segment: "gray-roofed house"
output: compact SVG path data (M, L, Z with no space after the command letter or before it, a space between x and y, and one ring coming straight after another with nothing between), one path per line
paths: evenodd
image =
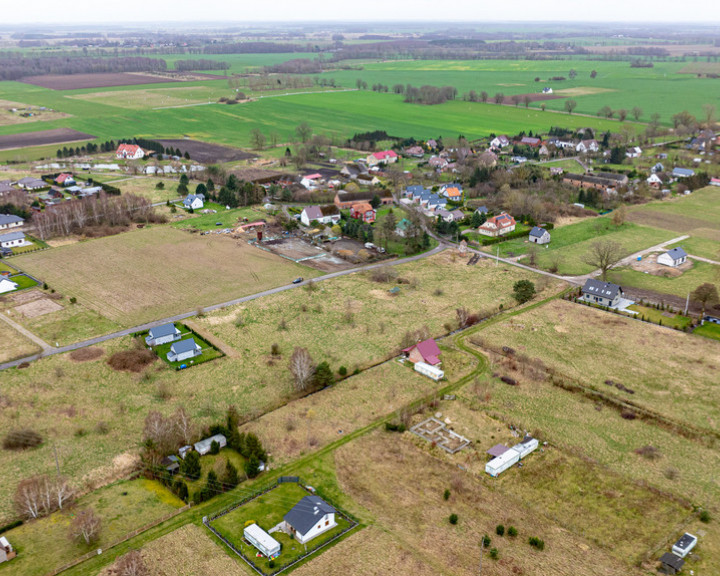
M484 205L479 207L474 211L481 215L483 214L487 215L489 212L488 208Z
M170 352L167 353L167 359L171 362L176 362L192 358L202 354L202 348L195 342L193 338L188 339L175 342L171 345Z
M192 209L194 210L203 208L205 198L203 194L189 194L183 201L183 206L187 209Z
M691 177L695 175L695 171L693 169L676 167L673 169L672 176L675 178L682 178Z
M529 236L529 241L538 244L548 244L551 240L551 235L546 229L536 226L531 229Z
M685 562L684 560L675 554L666 551L660 559L661 566L659 571L664 574L671 575L677 574L682 568Z
M146 344L151 347L175 341L181 339L181 331L172 323L170 323L149 329L148 335L145 339Z
M18 181L17 185L22 188L30 191L44 189L50 187L50 184L42 180L32 177L27 177Z
M21 246L28 244L25 239L25 234L19 231L15 231L0 235L0 248L9 248Z
M662 254L657 257L657 263L663 265L673 267L679 266L687 261L687 254L682 247L676 247Z
M610 307L617 305L624 296L622 288L618 285L594 279L587 279L582 289L582 300L603 306Z
M221 449L227 445L227 441L226 437L222 434L216 434L208 438L202 440L194 444L194 448L201 456L210 453L213 441L217 443Z
M22 226L24 223L24 219L18 216L11 214L0 214L0 230L5 230Z
M305 544L317 536L337 526L335 519L335 509L321 498L313 495L302 498L284 517L285 528L292 534L299 543Z
M321 224L331 225L340 221L341 217L340 211L333 203L332 205L318 206L311 206L305 207L301 213L300 219L304 226L310 226L312 222L316 221Z

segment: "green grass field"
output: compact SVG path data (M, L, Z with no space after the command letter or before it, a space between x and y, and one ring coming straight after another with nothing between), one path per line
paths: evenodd
M712 323L706 322L705 324L699 327L694 330L694 334L698 334L716 340L720 340L720 325Z
M621 285L651 290L662 293L675 295L684 298L703 283L716 283L720 275L720 267L700 261L693 261L691 270L686 271L680 277L669 278L648 274L625 267L611 270L608 275L608 280Z
M657 324L678 329L683 329L691 324L691 318L679 314L665 313L654 308L637 304L633 304L628 309L638 313L637 318L644 317Z

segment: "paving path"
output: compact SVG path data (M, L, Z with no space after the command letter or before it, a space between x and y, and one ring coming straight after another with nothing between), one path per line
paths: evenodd
M22 334L39 346L44 352L49 351L53 349L49 344L10 318L5 314L0 314L0 318L14 328L14 329Z
M22 333L26 335L42 347L42 351L38 354L0 364L0 370L11 368L23 363L32 361L45 357L99 344L106 341L147 330L153 327L172 322L178 322L197 315L197 310L195 310L154 321L83 341L60 347L52 347L20 326L1 315L0 316ZM328 274L297 284L289 284L210 306L203 307L204 312L209 312L279 293L288 290L299 288L311 282L320 282L366 270L370 270L388 265L395 266L423 259L439 253L445 250L446 246L441 244L435 248L424 253L413 256L340 271Z
M720 266L720 261L717 261L698 256L690 254L688 254L688 257L694 260L696 260Z

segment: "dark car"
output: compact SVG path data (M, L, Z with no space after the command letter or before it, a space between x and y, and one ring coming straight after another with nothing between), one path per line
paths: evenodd
M221 226L224 224L221 222L216 222L215 225L217 226Z
M298 284L304 281L302 277L298 277L291 282L294 284Z

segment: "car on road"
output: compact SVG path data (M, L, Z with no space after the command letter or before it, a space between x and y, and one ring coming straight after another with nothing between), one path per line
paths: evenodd
M298 284L304 281L302 277L298 277L291 282L294 284Z

